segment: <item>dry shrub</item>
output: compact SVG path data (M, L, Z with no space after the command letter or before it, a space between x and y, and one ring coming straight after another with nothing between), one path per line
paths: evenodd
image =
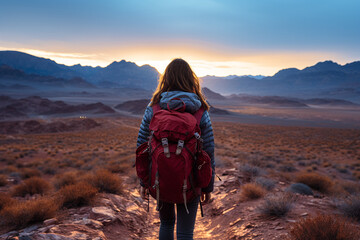
M265 189L269 191L273 189L275 187L276 183L275 181L269 178L261 177L259 177L255 179L255 183L261 186Z
M0 210L4 208L4 207L12 204L16 202L16 200L12 198L7 194L3 193L1 193L0 196Z
M344 181L345 182L341 182L340 185L344 191L345 190L347 193L352 194L356 194L360 193L360 184L356 182Z
M333 185L333 184L332 180L328 177L317 173L299 173L296 177L296 182L303 183L309 186L314 189L324 193L328 193Z
M325 215L319 215L317 216L300 220L299 222L294 224L290 231L290 240L317 240L319 239L324 240L356 240L360 239L360 233L357 227L350 222L344 219L337 216Z
M4 224L10 227L24 227L30 224L43 221L50 218L54 217L58 209L58 206L55 201L51 198L41 198L22 202L18 202L15 204L7 205L0 211L0 215Z
M338 206L338 207L343 213L345 215L352 218L358 220L356 221L360 221L360 195L355 195L351 196L342 201Z
M82 206L84 205L88 205L92 203L97 193L98 192L96 188L85 182L79 182L77 183L72 185L68 185L60 189L57 193L57 198L60 206L63 207L69 208Z
M37 194L44 194L50 190L50 184L45 180L39 177L33 177L23 181L22 183L14 187L12 194L13 196L17 196L24 197L28 194L32 195Z
M53 183L56 189L59 189L65 186L74 184L76 183L79 176L79 172L75 171L70 171L72 172L68 172L61 174L59 174L55 176L54 183Z
M251 165L247 164L245 164L240 167L240 171L246 180L249 181L253 178L259 176L261 173L262 169L256 166Z
M279 195L275 195L267 197L264 201L258 208L257 210L264 216L273 217L271 216L280 217L286 215L293 206L293 204L294 200L290 194L281 194Z
M25 179L33 177L39 177L41 176L41 172L37 169L31 168L24 168L20 170L21 176L24 180Z
M241 196L240 194L241 200L249 200L256 199L260 198L264 196L266 192L264 188L263 189L260 185L253 183L248 183L244 185L243 185L241 189Z
M7 177L6 176L1 174L0 177L0 188L2 186L6 186L7 184Z
M122 182L120 178L117 174L112 173L109 171L104 169L100 169L95 172L95 174L93 174L87 177L87 181L93 186L97 188L99 192L103 192L110 193L119 194L121 193L123 188L122 186Z

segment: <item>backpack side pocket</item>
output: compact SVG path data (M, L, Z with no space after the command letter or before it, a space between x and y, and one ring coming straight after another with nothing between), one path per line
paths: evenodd
M204 188L208 186L211 180L212 176L211 160L209 156L204 150L200 150L197 154L197 159L195 171L195 177L196 187Z
M149 182L150 166L149 151L148 142L146 142L142 144L136 149L136 161L135 163L137 175L140 179L142 183L145 187L148 187Z

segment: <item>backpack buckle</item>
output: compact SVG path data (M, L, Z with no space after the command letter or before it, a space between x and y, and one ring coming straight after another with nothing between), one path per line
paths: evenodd
M176 155L182 154L181 153L181 152L184 146L184 141L182 140L178 140L177 148L176 151Z
M198 132L195 132L194 135L196 139L200 140L201 137L200 136Z
M170 158L170 153L169 149L168 140L167 138L162 138L161 140L163 148L164 148L164 153L167 158Z

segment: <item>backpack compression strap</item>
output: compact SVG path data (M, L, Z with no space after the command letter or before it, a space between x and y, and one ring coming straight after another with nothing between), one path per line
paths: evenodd
M152 106L153 111L153 115L157 112L161 110L160 104L159 103Z
M200 126L200 122L203 114L205 110L204 109L203 107L199 107L201 108L193 114L197 121L198 126Z

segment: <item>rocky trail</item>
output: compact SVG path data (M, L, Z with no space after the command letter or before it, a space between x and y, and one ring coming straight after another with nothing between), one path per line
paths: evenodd
M84 240L89 239L140 239L153 240L157 239L160 223L154 198L150 202L150 211L147 212L147 202L141 199L135 184L129 183L129 179L124 178L124 182L128 187L122 195L108 194L101 194L92 206L88 206L64 210L56 217L18 231L14 231L1 235L0 239L32 239L36 240L45 239L67 240L74 239ZM236 169L219 169L218 173L223 181L216 181L211 203L204 206L204 217L201 217L199 208L195 228L194 239L252 239L257 240L284 239L287 235L291 224L303 218L321 211L335 211L329 198L323 197L303 196L296 193L296 205L285 218L264 218L257 210L257 206L264 200L241 201L239 196L242 177ZM285 190L287 184L283 182L278 182L273 192L281 192Z

